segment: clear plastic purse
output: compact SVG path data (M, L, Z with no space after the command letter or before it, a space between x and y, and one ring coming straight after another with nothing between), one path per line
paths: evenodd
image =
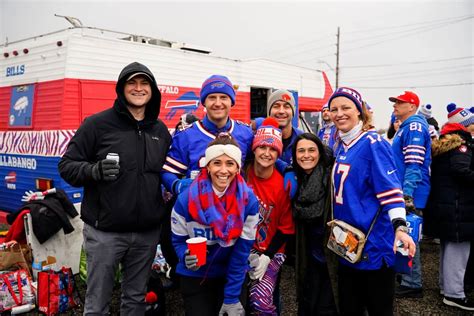
M348 224L341 220L334 219L326 224L329 226L330 232L327 247L339 256L352 263L357 263L361 259L364 247L367 239L365 234L358 229Z

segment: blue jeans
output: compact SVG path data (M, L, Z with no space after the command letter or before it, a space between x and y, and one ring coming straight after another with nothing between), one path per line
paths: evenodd
M417 242L416 245L416 253L413 259L412 271L411 274L402 274L401 285L407 287L417 289L422 288L422 281L421 262L421 258L419 242Z

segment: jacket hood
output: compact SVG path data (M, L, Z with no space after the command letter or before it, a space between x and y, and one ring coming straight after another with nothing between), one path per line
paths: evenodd
M432 143L432 153L433 157L443 154L457 148L463 144L465 144L470 140L471 136L464 126L458 123L447 123L442 130L440 139L434 140Z
M419 114L415 114L411 116L402 123L401 126L405 126L411 124L409 123L417 122L422 124L428 129L429 127L427 121L425 117Z
M451 133L458 131L463 131L467 132L467 130L462 124L458 123L446 123L442 128L440 135L443 135Z
M145 120L150 120L155 121L158 117L160 112L161 100L161 94L159 90L154 76L152 72L144 65L137 62L133 62L125 67L123 69L119 75L118 80L116 86L116 91L117 97L115 106L118 106L118 110L125 113L129 112L127 108L128 103L125 97L124 92L124 86L127 79L131 75L139 72L144 73L150 77L152 82L151 83L152 96L150 100L146 105L145 116Z

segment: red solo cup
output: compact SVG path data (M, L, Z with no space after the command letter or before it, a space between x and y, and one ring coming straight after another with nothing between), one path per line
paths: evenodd
M206 264L207 250L207 239L203 237L196 237L186 240L191 256L192 255L196 255L198 260L197 265L198 266L202 266Z

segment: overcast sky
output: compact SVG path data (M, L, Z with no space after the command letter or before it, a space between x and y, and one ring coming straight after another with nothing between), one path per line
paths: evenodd
M210 2L196 1L78 1L64 0L52 1L0 0L0 43L19 39L65 28L71 25L63 19L57 18L54 14L67 15L79 18L84 25L156 37L169 40L189 43L210 48L214 55L241 59L263 57L319 69L326 71L334 86L335 80L336 31L340 26L340 66L339 85L355 87L375 110L375 122L378 127L386 127L393 107L387 97L399 95L407 88L417 93L423 103L433 104L435 118L442 124L446 121L446 105L452 101L461 107L474 107L474 38L474 0L403 1L393 1L263 1L259 2L229 1Z

